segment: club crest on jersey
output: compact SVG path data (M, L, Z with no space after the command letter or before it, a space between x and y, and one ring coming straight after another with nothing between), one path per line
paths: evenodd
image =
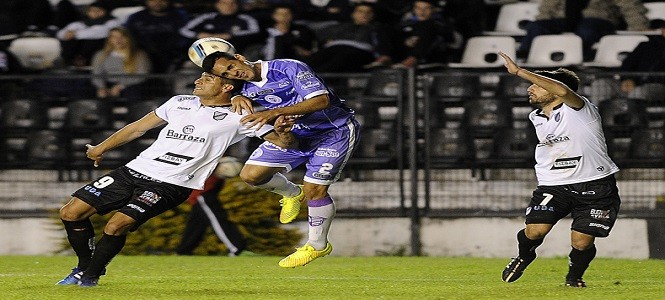
M192 125L185 125L187 126L183 127L183 133L188 134L190 134L194 132L195 127Z
M562 113L558 112L554 115L554 119L556 122L560 122L561 118L561 114Z
M267 102L275 104L283 102L282 101L282 99L280 97L273 95L266 95L264 98Z
M213 119L219 121L225 119L225 118L228 114L229 113L225 113L216 111L213 114Z
M564 169L575 168L578 166L580 159L581 161L581 156L577 156L579 157L565 158L557 159L554 163L551 169L551 170Z

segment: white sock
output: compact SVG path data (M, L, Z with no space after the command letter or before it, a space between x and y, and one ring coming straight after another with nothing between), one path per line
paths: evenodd
M328 195L327 197L320 199L308 201L308 220L309 225L308 244L315 248L317 250L322 250L326 247L328 240L327 238L333 217L334 218L336 210L332 197Z
M263 189L283 196L290 197L296 196L300 193L300 189L295 183L291 182L281 173L276 173L268 182L263 184L258 185L256 186Z

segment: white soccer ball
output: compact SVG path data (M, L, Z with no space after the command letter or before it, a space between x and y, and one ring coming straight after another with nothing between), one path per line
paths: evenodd
M202 63L206 56L212 53L217 52L224 52L232 54L236 54L236 49L232 44L225 40L220 38L212 37L208 37L206 38L202 38L196 41L189 47L188 52L189 59L195 64L199 67L202 67Z
M214 172L215 176L222 178L230 178L235 177L239 175L242 168L243 168L244 164L234 157L227 156L221 158Z

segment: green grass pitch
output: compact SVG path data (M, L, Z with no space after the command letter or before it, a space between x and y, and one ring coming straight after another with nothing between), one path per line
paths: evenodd
M99 287L83 288L76 286L59 286L53 285L68 273L75 263L75 256L1 256L0 261L0 299L229 299L493 299L665 299L665 261L655 260L596 259L584 276L589 288L583 289L564 287L563 281L567 268L567 258L537 259L519 280L509 284L501 281L500 274L509 259L417 257L327 257L319 259L304 267L289 269L280 268L277 264L280 257L252 256L247 257L195 256L190 257L168 256L117 256L109 266L107 276L102 276Z

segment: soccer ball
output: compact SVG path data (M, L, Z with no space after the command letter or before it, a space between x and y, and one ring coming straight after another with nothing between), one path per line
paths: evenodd
M232 54L236 54L236 49L232 44L225 40L220 38L212 37L208 37L206 38L202 38L196 41L189 47L188 52L189 59L195 64L199 67L202 67L202 63L206 56L212 53L217 52L226 52Z
M242 168L243 168L244 164L234 157L226 156L220 159L218 164L214 172L215 176L222 178L230 178L235 177L239 175Z

